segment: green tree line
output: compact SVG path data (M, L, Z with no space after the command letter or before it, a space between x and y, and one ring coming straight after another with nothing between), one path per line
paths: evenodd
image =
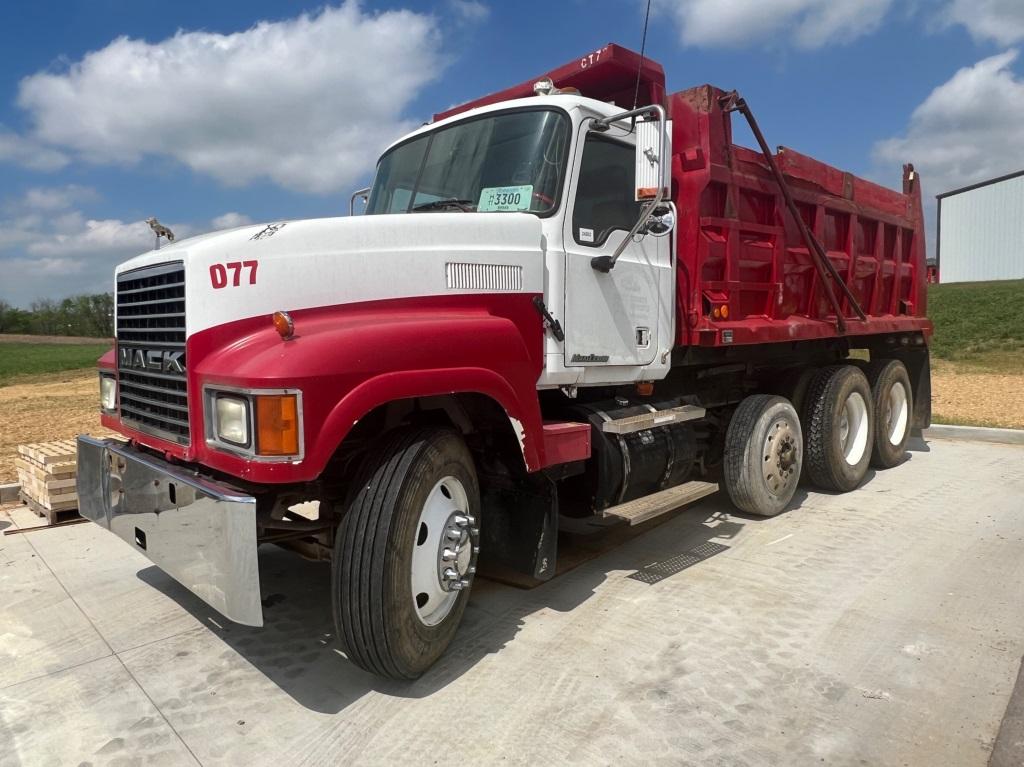
M28 309L19 309L0 299L0 333L69 336L86 336L108 338L114 335L113 322L114 300L111 293L77 295L58 301L43 299L34 301Z

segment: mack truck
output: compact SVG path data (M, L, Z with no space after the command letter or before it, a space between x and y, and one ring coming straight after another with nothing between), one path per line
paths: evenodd
M123 439L78 437L78 492L82 514L120 537L230 621L263 626L258 548L270 543L331 564L330 602L338 641L352 663L387 678L416 679L442 655L456 632L478 571L511 573L533 585L556 574L560 530L583 534L648 520L722 489L740 514L773 516L787 509L802 481L831 492L853 491L872 467L887 470L904 460L909 435L930 423L929 323L920 178L905 165L901 191L888 189L782 146L772 151L742 96L708 85L668 94L661 65L611 43L552 71L439 114L382 152L371 187L352 194L349 216L244 226L171 243L116 267L116 347L99 360L100 421ZM733 142L733 126L743 118L758 145L753 150Z

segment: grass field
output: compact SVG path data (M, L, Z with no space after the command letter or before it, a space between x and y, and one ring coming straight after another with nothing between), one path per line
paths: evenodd
M8 342L0 338L0 385L8 384L36 376L66 371L95 368L97 359L112 346L108 341L89 344L76 343L72 344L58 343L32 343L20 341Z
M954 363L959 366L993 373L1024 374L1024 280L1011 281L949 284L930 286L928 298L929 315L936 327L931 349L934 357Z

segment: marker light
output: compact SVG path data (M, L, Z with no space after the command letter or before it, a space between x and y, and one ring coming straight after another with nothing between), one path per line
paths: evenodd
M272 319L274 327L282 338L286 341L294 336L294 323L289 313L285 311L278 311L273 314Z
M299 454L299 426L297 396L293 394L281 395L255 395L257 439L256 454L266 456L293 456Z

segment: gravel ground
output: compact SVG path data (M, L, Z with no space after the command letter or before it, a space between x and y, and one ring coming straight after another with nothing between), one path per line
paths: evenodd
M1002 374L977 372L948 363L938 361L933 363L932 380L932 394L933 420L937 422L1015 428L1024 428L1024 370L1014 374Z
M100 434L108 433L99 425L97 375L91 371L87 373L77 372L50 374L30 383L21 383L0 387L0 412L3 416L0 432L0 483L16 481L15 461L17 444L67 439L81 433Z

